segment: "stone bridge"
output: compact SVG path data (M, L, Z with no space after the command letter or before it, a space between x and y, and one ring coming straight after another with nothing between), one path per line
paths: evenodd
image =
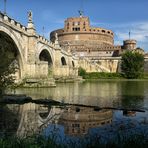
M48 40L44 37L37 34L34 25L32 17L32 11L28 16L28 22L27 26L25 26L6 15L0 12L0 40L5 44L1 46L6 46L7 43L7 45L6 49L7 49L14 53L15 59L16 59L15 63L17 64L18 68L16 75L17 82L18 81L20 81L29 79L34 80L52 77L60 77L64 76L66 77L68 76L75 77L77 76L78 58L77 58L70 53L66 52L62 50L58 43L58 39L57 37L55 43L53 43Z
M16 74L15 73L16 78L16 82L26 82L27 86L40 86L48 86L55 85L53 78L76 78L78 75L78 67L82 67L88 72L117 72L120 66L121 57L91 57L95 60L90 60L86 57L79 57L73 54L67 50L61 48L59 44L57 35L55 35L55 41L54 43L48 40L43 36L41 36L37 33L34 25L32 16L32 12L28 12L28 21L27 26L25 26L11 18L7 15L0 12L0 40L1 46L12 52L15 58L15 63L18 68ZM148 71L147 64L144 65L147 72ZM145 58L146 63L148 58Z

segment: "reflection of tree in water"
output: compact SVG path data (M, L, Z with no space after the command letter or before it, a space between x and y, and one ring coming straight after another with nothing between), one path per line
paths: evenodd
M19 125L19 118L18 113L14 111L13 113L11 110L7 107L9 106L4 105L0 105L0 136L11 136L15 134Z
M132 107L134 108L143 107L144 93L144 81L124 81L126 82L122 82L121 87L121 97L122 95L121 102L121 106L124 107L130 107L128 108Z

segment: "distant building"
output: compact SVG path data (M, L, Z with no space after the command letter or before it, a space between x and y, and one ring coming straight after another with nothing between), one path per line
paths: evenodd
M80 58L79 65L80 66L84 68L88 72L92 72L96 71L101 72L115 72L119 71L120 64L121 54L122 53L127 50L137 51L144 54L144 50L136 47L136 40L131 39L125 40L123 41L123 45L114 45L114 35L113 31L106 29L98 27L91 27L89 18L82 15L82 13L79 17L75 17L67 18L65 21L64 28L62 29L55 30L50 33L50 40L54 43L57 35L58 39L60 45L62 49L73 54L74 55L78 56ZM82 59L87 59L84 61L80 60Z
M115 46L114 43L114 35L113 31L106 29L98 27L91 27L90 24L89 18L80 15L80 17L76 17L68 18L65 20L65 24L63 29L59 29L52 32L51 31L50 38L53 43L55 40L55 34L57 33L58 35L59 43L63 49L64 48L67 51L74 53L81 57L82 56L90 58L105 57L114 57L119 56L119 55L123 50L130 49L128 50L136 49L136 40L126 40L123 42L123 46L121 45Z

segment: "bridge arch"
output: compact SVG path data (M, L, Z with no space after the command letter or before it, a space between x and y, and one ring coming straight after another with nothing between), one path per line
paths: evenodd
M16 80L18 80L22 79L23 76L24 62L22 51L22 47L20 43L20 39L18 39L17 35L14 33L12 29L6 26L2 25L0 27L0 34L1 40L2 40L7 43L8 43L7 47L13 52L17 62L16 62L18 65L17 64L18 68L18 69L16 73Z
M40 61L47 61L49 65L54 63L54 58L52 49L44 45L40 47L36 54L36 58Z
M45 61L43 62L48 62L48 76L52 76L53 74L54 60L53 52L51 48L45 45L38 44L38 49L40 50L37 50L36 55L36 60L41 62Z
M39 56L39 60L42 61L47 61L49 66L53 65L53 61L49 52L47 51L49 50L44 49L40 52Z

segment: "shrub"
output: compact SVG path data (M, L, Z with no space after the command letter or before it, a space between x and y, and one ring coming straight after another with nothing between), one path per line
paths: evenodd
M78 71L78 75L84 77L86 74L86 70L81 67L79 67Z

